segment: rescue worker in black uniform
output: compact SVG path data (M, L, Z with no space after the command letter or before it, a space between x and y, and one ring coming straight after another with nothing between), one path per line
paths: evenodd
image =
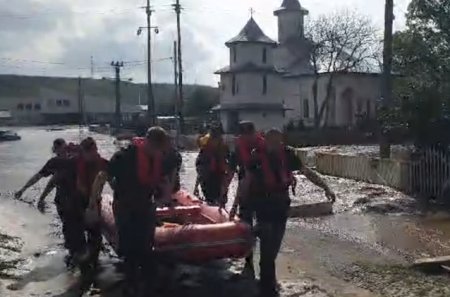
M289 195L289 189L294 181L293 172L299 171L312 182L323 189L327 198L334 203L336 197L334 193L323 180L319 175L302 164L301 160L296 155L294 149L283 144L283 135L279 130L273 129L266 133L264 142L254 149L251 156L252 160L252 164L249 168L251 177L258 182L259 187L264 188L264 193L255 200L255 205L258 229L258 235L260 239L260 288L263 296L275 296L277 293L277 283L275 261L280 250L285 231L291 201Z
M42 213L45 209L45 199L55 186L56 190L54 201L57 211L62 223L62 232L64 239L64 245L68 252L65 260L67 265L71 266L74 253L74 245L71 239L67 222L67 199L68 192L67 183L61 182L62 180L57 178L57 174L62 174L62 172L58 173L58 169L62 169L56 166L59 162L59 160L68 158L67 145L65 139L59 138L54 140L52 150L55 156L48 160L41 170L30 179L15 195L16 199L20 199L26 190L34 185L44 178L52 176L52 178L49 182L38 200L37 207Z
M153 254L154 238L156 223L156 203L165 204L170 202L174 184L173 179L180 164L180 156L176 150L170 146L170 140L165 130L159 127L153 127L148 130L145 138L135 138L129 147L118 152L111 158L107 172L100 173L95 182L95 188L91 197L91 207L86 216L90 217L98 214L102 188L108 179L112 185L114 192L113 208L119 237L119 255L123 258L126 277L125 296L148 296L154 290L156 269L155 259Z
M197 178L196 186L193 193L198 197L198 185L200 184L203 194L207 203L213 205L217 205L224 208L228 200L228 188L232 178L232 173L229 166L230 160L230 152L223 138L223 130L219 127L212 127L207 137L206 143L201 148L196 160Z
M244 121L239 124L239 135L236 141L230 164L236 173L237 172L239 182L236 195L230 214L230 218L233 219L239 210L239 218L252 227L254 226L255 210L254 201L262 193L260 187L251 180L248 172L252 163L251 162L251 153L258 145L263 140L261 135L258 136L254 123L248 121ZM242 274L251 278L255 278L253 251L245 260L245 264Z
M66 154L61 157L52 158L41 171L31 181L35 181L38 177L53 174L55 178L54 182L58 187L57 197L58 199L57 207L63 223L63 231L68 249L70 254L73 258L73 264L77 264L82 273L82 281L80 289L85 290L92 284L95 271L97 267L98 256L101 248L102 238L99 225L85 225L84 216L89 203L90 194L94 180L100 171L104 171L107 167L107 161L99 155L95 140L89 137L81 141L79 154L70 157Z

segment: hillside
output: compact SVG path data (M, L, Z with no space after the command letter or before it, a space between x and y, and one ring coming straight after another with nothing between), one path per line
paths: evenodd
M0 75L0 108L10 100L26 98L38 97L40 88L47 88L62 92L69 94L78 94L78 78L50 77L25 76L9 75ZM218 89L207 86L193 85L186 85L184 91L187 106L194 105L196 100L201 101L204 106L204 101L208 102L207 106L212 106L218 103ZM110 80L96 79L82 79L83 93L86 95L108 98L115 101L115 92L114 81ZM153 86L156 105L157 105L158 113L162 114L171 113L174 103L174 88L172 84L154 84ZM134 104L138 104L140 96L142 105L146 103L147 93L147 86L144 84L139 84L128 82L121 82L121 93L123 102ZM198 96L205 97L200 99Z

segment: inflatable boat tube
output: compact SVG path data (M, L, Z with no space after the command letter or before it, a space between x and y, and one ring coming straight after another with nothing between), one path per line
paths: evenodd
M190 263L199 264L215 260L230 258L244 258L249 254L253 246L254 240L250 227L245 223L238 221L229 222L227 214L216 207L210 206L183 190L173 195L173 207L157 208L157 219L161 222L161 226L156 228L155 237L155 244L154 248L156 253L162 253L181 261ZM119 240L115 223L112 205L112 197L105 194L102 200L101 211L102 232L109 243L117 250Z

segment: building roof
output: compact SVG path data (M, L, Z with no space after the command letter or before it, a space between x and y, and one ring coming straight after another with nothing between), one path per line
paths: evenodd
M283 0L281 7L275 10L274 14L277 15L281 12L288 11L299 11L306 15L310 12L304 8L303 8L298 0Z
M253 18L252 16L250 19L238 35L233 38L226 43L227 46L238 43L260 43L276 45L277 43L273 40L264 34L262 30Z
M275 68L273 65L257 65L251 62L247 62L247 63L229 66L227 66L223 68L216 71L215 74L237 73L253 72L278 73L283 73Z
M319 76L325 76L329 75L333 73L336 75L341 75L348 76L352 75L353 76L363 76L376 77L380 77L382 73L370 72L361 72L343 71L339 71L337 72L325 72L319 73ZM283 76L283 77L288 78L296 78L307 77L311 77L315 75L314 73L296 74L292 74L288 73ZM399 75L393 74L394 76L398 76Z
M233 104L220 104L212 108L213 111L281 111L290 110L284 104L280 103L237 103Z

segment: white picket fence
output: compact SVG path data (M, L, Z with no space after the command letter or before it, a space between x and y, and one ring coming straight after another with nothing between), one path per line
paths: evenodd
M323 174L353 179L376 184L386 185L411 194L425 198L439 198L450 199L450 197L443 197L442 198L444 187L447 183L449 189L447 190L450 196L450 154L436 149L429 149L422 152L411 160L382 159L365 156L345 155L333 153L316 153L313 158L308 157L308 153L300 148L297 153L304 163L314 167Z

